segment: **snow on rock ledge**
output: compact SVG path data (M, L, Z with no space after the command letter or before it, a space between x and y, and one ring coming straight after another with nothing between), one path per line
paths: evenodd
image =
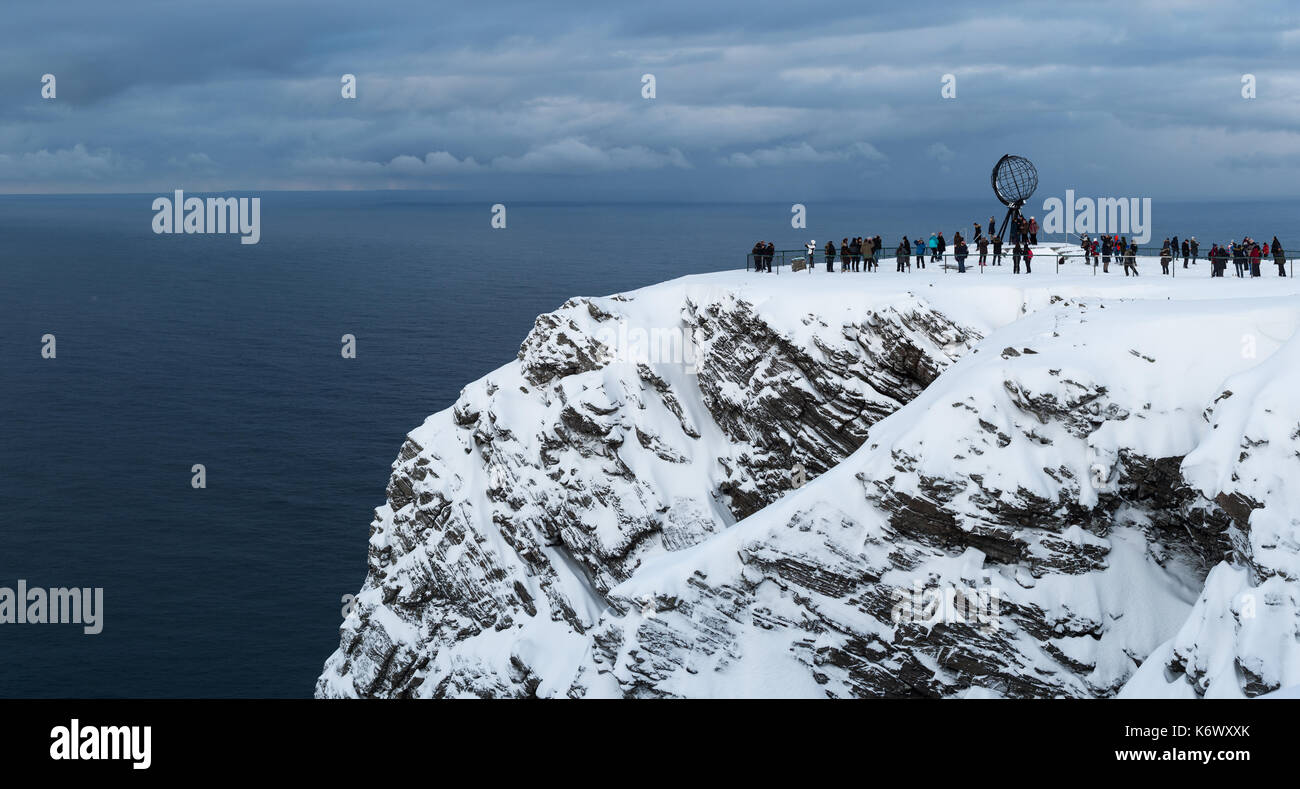
M1300 400L1296 399L1300 375L1300 338L1288 322L1270 321L1268 313L1258 311L1256 327L1242 333L1243 352L1248 354L1260 335L1290 337L1280 349L1251 368L1226 380L1203 415L1210 431L1183 463L1183 473L1192 487L1217 502L1231 518L1232 561L1214 568L1187 622L1126 691L1128 695L1184 697L1195 695L1214 697L1255 696L1300 683L1300 489Z
M371 526L368 576L355 614L343 624L341 645L317 687L320 695L522 695L568 691L555 677L576 670L590 631L610 604L608 590L628 579L647 558L691 547L780 497L796 483L796 466L811 478L840 462L863 442L868 427L919 393L979 336L907 294L892 294L874 306L840 294L832 309L811 313L800 300L785 304L768 293L687 280L610 298L569 300L559 311L538 317L515 362L465 388L453 407L432 417L410 434L394 466L386 503ZM530 638L557 669L545 672L513 652Z
M371 530L368 577L316 688L320 696L716 696L1093 695L1130 694L1255 694L1300 681L1296 651L1296 510L1279 490L1298 479L1294 346L1297 310L1281 297L1221 300L1222 282L1123 281L1087 278L781 276L725 274L690 277L611 298L575 299L537 321L515 362L466 387L454 407L434 415L406 439ZM993 592L994 612L978 622L946 614ZM936 590L942 603L916 616L908 596ZM1244 625L1239 606L1248 589L1260 598ZM1241 337L1256 336L1254 357L1241 353ZM796 467L813 481L795 490Z

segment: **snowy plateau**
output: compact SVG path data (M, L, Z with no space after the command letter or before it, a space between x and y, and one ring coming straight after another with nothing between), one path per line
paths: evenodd
M317 697L1248 697L1295 694L1300 667L1300 279L1210 279L1207 262L1164 278L1154 258L1139 258L1141 277L1097 273L1074 261L1055 274L1053 249L1039 245L1033 275L1013 276L1008 266L956 272L858 273L736 271L696 275L603 298L575 298L537 320L514 361L464 388L456 402L408 434L369 532L367 577L315 688ZM681 337L675 353L610 348L611 337ZM960 616L972 599L993 604L978 617Z

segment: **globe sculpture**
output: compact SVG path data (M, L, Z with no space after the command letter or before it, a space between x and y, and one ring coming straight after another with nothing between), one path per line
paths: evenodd
M1037 188L1038 176L1035 166L1027 158L1006 154L998 161L991 173L991 185L999 201L1008 208L1007 215L997 233L999 239L1003 238L1007 227L1013 218L1021 218L1020 208L1027 202Z

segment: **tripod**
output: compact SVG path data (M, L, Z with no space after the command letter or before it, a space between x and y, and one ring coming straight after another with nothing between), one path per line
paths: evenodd
M1018 221L1023 219L1020 209L1024 204L1025 200L1021 200L1008 205L1008 210L1003 222L997 232L997 238L1000 240L1004 239L1005 232L1013 217Z

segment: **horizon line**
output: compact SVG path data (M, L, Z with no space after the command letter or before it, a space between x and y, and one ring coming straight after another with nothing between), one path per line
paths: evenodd
M725 199L700 200L636 199L614 200L593 197L586 199L527 199L512 201L517 204L554 205L592 204L629 205L788 205L786 200L759 200ZM450 195L448 191L428 188L392 188L370 189L337 188L329 189L261 189L181 190L189 194L202 195L231 194L250 196L254 193L293 194L404 194ZM137 197L173 194L177 189L163 191L25 192L0 192L0 198L107 197ZM809 203L888 203L953 202L983 199L980 195L963 196L890 198L820 198L803 201ZM1201 204L1286 202L1298 198L1285 196L1201 198L1166 198L1153 196L1143 196L1169 203L1194 203ZM459 204L477 204L485 201L489 198L472 199L464 197L444 202ZM1044 198L1055 196L1045 193Z

